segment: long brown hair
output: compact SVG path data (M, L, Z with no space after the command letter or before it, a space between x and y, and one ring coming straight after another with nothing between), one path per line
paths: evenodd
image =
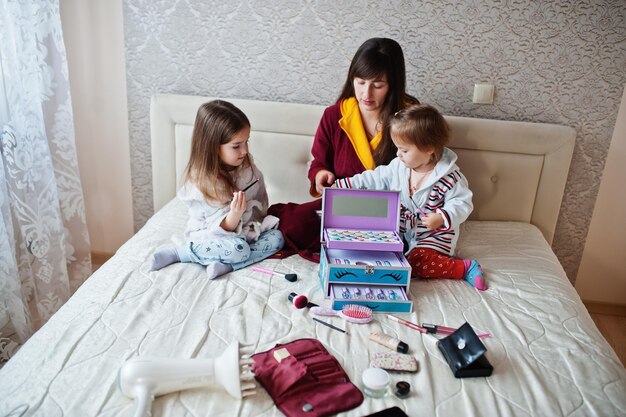
M407 106L413 104L420 104L416 98L406 93L406 76L404 55L401 47L395 40L387 38L372 38L365 41L357 50L350 65L345 83L339 97L339 101L355 96L353 78L374 79L386 75L389 88L380 116L384 126L382 140L374 152L374 159L377 165L383 165L388 163L395 157L396 148L391 140L386 126L390 116Z
M430 105L426 104L422 104L409 107L396 113L391 117L389 125L390 134L393 131L394 137L398 137L404 142L415 145L419 150L424 151L431 148L433 149L433 159L435 163L440 160L444 149L449 140L450 129L448 124L443 116L437 109Z
M193 182L207 199L225 201L237 190L234 179L231 174L232 168L227 166L221 161L219 156L220 146L230 142L234 135L246 127L250 127L250 122L244 113L230 102L219 100L214 100L201 105L198 110L193 128L190 158L183 175L183 181ZM248 155L243 166L250 166L250 160Z

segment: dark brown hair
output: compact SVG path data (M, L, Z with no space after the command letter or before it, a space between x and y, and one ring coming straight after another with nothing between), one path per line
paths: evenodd
M355 96L353 78L374 79L386 75L389 88L380 116L385 127L390 116L399 110L411 104L420 104L416 98L406 93L406 76L404 55L401 47L395 40L387 38L372 38L367 40L358 48L349 67L348 74L338 101ZM388 130L384 128L381 142L374 152L374 159L377 165L387 164L395 157L396 149L390 138Z
M227 201L235 190L236 186L230 172L233 168L224 164L219 157L220 146L230 142L234 135L246 127L250 127L250 122L244 113L230 102L219 100L203 103L199 108L196 117L193 130L190 157L183 176L183 181L191 181L198 188L207 199ZM244 163L250 166L249 155Z
M419 104L407 108L396 113L391 117L389 125L391 134L402 141L416 145L422 152L432 148L433 154L434 162L440 161L444 148L449 140L450 129L448 124L445 119L437 109L430 105L426 104Z

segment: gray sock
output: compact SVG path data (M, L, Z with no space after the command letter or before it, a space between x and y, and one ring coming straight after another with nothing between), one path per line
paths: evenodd
M151 271L155 271L174 263L180 262L180 259L174 247L158 249L153 255Z
M207 277L210 279L213 279L233 271L233 267L229 264L225 264L218 262L214 262L207 265L206 270Z

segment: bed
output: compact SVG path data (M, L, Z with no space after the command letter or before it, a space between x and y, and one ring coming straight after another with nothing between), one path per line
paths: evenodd
M475 210L461 231L457 254L481 261L490 289L480 293L464 283L450 280L414 280L409 287L415 311L400 316L415 323L430 322L456 327L468 321L477 331L490 332L493 336L484 340L488 359L495 369L490 377L455 379L435 344L436 340L378 315L367 325L346 324L338 318L326 318L330 323L349 329L349 336L313 322L306 309L296 309L288 299L290 292L306 295L311 302L326 305L318 275L318 265L298 256L263 260L261 267L298 274L296 283L247 268L207 282L202 266L179 263L155 272L149 272L150 256L157 247L181 240L187 211L175 197L176 185L189 151L191 129L198 106L211 98L179 95L155 95L150 106L155 215L77 290L71 298L0 371L0 416L132 416L134 403L120 392L117 385L117 372L126 360L140 356L213 359L235 340L257 353L300 338L316 338L334 355L357 386L373 354L387 349L368 340L369 332L382 331L406 342L421 368L414 374L392 374L392 382L407 380L413 391L405 400L392 395L379 399L366 398L360 406L339 415L361 416L395 406L412 416L607 416L626 415L626 370L598 330L550 248L576 137L573 129L564 126L454 117L446 117L452 128L452 146L475 194ZM312 138L323 110L321 106L229 99L247 114L252 124L250 148L265 178L271 203L309 201L306 173ZM157 397L152 408L153 416L282 416L267 393L261 387L255 396L237 400L220 390L193 389Z

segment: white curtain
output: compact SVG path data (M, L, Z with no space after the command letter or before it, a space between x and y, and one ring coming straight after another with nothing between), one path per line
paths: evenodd
M10 358L28 338L54 314L91 273L90 244L86 225L83 196L78 171L67 63L62 34L58 0L0 0L0 296L0 366Z

